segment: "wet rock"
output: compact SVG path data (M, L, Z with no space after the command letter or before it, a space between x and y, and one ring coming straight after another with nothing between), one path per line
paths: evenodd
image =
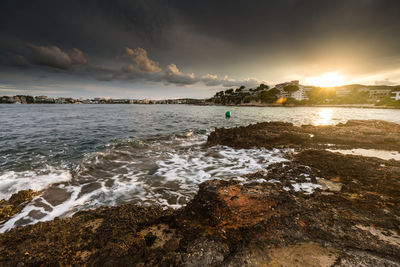
M348 250L343 253L333 266L336 267L364 267L377 266L396 267L400 266L400 264L397 260L384 258L378 256L373 254L366 251L360 251Z
M146 245L150 247L151 246L152 246L157 238L157 236L153 235L151 232L149 233L144 237Z
M73 192L69 192L65 189L56 187L49 187L42 196L48 203L50 203L53 207L59 205L69 199L72 193Z
M229 254L229 248L226 244L216 241L203 238L196 240L188 246L187 251L184 255L182 265L184 266L193 267L212 266L216 266L222 263L227 255Z
M273 190L265 191L263 187L258 185L245 187L233 181L212 180L205 182L200 185L199 192L193 201L188 205L187 210L196 211L196 215L202 217L198 219L205 220L207 225L210 225L222 230L235 229L243 227L251 227L262 221L271 218L274 214L273 208L276 207L279 193Z
M338 251L332 248L326 248L318 244L312 243L302 243L297 245L281 248L271 249L269 252L269 260L265 262L266 266L276 267L285 266L295 266L324 267L328 267L334 264L338 257Z
M139 207L129 204L113 208L101 208L90 211L80 212L71 218L51 221L14 229L0 236L0 265L16 265L23 262L32 265L39 265L43 263L70 265L129 265L152 266L156 265L211 266L225 265L234 266L274 265L303 266L329 266L334 263L343 264L354 262L357 257L347 252L350 248L356 251L367 251L379 259L364 256L362 260L368 264L376 262L399 262L400 247L398 210L393 206L376 198L366 198L362 195L349 197L348 193L343 191L335 191L330 195L323 195L321 189L310 195L299 192L287 192L281 183L253 182L242 184L238 181L211 180L201 184L198 194L186 207L180 210L165 210L155 207ZM307 178L316 176L317 168L306 168L295 161L290 166L270 165L275 172L266 171L255 175L259 177L265 175L284 181L307 170ZM400 197L392 196L392 201Z
M342 184L340 183L331 181L326 179L320 178L317 182L322 188L322 190L329 190L335 192L339 192L341 190L342 186Z
M22 190L17 193L12 195L9 200L0 200L0 224L4 223L6 221L14 215L19 212L25 207L27 203L33 199L34 197L38 195L38 193L33 191L34 190Z
M276 122L267 122L241 127L231 128L227 129L223 128L218 128L209 135L207 143L210 146L219 144L239 148L263 147L267 148L280 147L309 148L325 148L328 146L331 148L351 148L380 149L400 151L400 125L395 123L375 120L368 120L364 121L356 120L349 120L347 123L334 126L317 126L305 125L298 127L290 123Z

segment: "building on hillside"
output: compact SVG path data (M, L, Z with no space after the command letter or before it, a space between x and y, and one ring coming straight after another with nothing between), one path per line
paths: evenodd
M392 89L380 89L382 90L374 89L376 90L373 89L369 90L369 98L375 100L379 100L387 97L390 96L391 90Z
M334 92L336 92L336 96L339 97L343 97L349 95L351 92L351 90L346 88L339 88Z
M397 101L398 100L400 100L400 91L396 91L392 92L393 96L391 96L391 99L393 99Z
M306 100L310 99L309 98L307 92L311 91L314 88L310 86L307 86L299 85L299 90L291 94L291 98L292 97L299 101Z
M294 81L278 84L274 87L280 91L279 97L283 97L287 98L290 97L295 99L299 101L306 100L308 100L307 92L311 90L313 88L312 87L300 85L298 80L294 80ZM284 90L285 87L291 85L298 86L299 90L292 92L288 92Z
M299 82L298 80L294 80L294 81L282 83L280 84L278 84L274 87L280 91L280 96L283 97L290 97L289 93L284 90L285 87L290 85L299 86Z
M43 102L47 100L47 96L35 96L34 98L36 102Z

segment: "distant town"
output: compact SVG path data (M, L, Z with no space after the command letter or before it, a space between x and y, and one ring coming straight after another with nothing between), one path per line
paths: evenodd
M275 85L272 87L262 84L255 88L247 88L243 86L220 91L216 93L213 97L205 99L192 99L188 98L178 99L151 100L147 99L128 99L94 98L91 99L41 96L19 95L11 96L0 96L0 103L7 104L185 104L208 105L247 105L251 106L274 105L284 105L288 106L307 105L337 105L360 104L366 104L378 106L393 106L400 107L400 86L377 86L355 84L336 87L329 87L325 88L321 87L300 85L299 81L291 81Z
M123 99L101 98L84 99L82 98L70 98L60 97L56 98L54 97L40 96L18 95L13 96L0 96L0 103L5 104L200 104L204 102L203 100L191 99L169 99L165 100L131 99Z

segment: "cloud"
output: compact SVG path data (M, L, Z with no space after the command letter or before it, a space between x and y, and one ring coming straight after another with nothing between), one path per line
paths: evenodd
M217 75L214 75L208 74L206 75L205 75L201 77L201 81L207 86L216 86L221 84L221 81L219 80Z
M231 79L227 76L226 75L222 81L222 86L227 87L238 87L243 85L244 86L248 88L257 86L258 85L262 82L254 78L249 78L242 80Z
M379 81L375 81L375 85L394 85L397 84L391 81L387 78L386 79Z
M88 76L100 81L112 81L151 82L177 85L182 86L197 84L203 84L207 86L236 87L243 85L247 87L257 86L259 82L255 79L236 80L232 79L227 76L221 79L216 74L209 74L199 77L192 73L188 74L181 71L176 64L170 64L163 68L160 67L158 62L154 61L149 58L145 49L141 48L132 49L127 47L124 48L122 55L117 57L118 59L123 58L128 58L131 62L126 64L119 62L104 64L89 64L83 52L75 47L71 51L67 52L56 46L41 46L32 44L28 44L29 52L27 58L21 55L11 54L7 57L3 57L1 61L7 60L15 65L33 66L34 65L44 66L62 70L72 75L83 76ZM80 68L74 67L76 65L83 65Z
M129 58L138 66L141 71L146 72L158 72L162 71L160 67L159 68L159 63L152 60L148 58L146 49L140 48L140 47L133 50L127 47L125 47L124 51L121 57L125 57Z
M0 62L3 64L15 67L25 67L29 66L29 63L27 59L23 56L19 54L12 53L8 52L6 56L1 56L0 58Z
M136 70L134 66L131 64L127 64L129 65L126 65L121 68L122 72L127 73L132 73Z
M110 81L115 80L121 75L121 71L105 65L88 65L86 69L84 69L82 73L81 70L77 73L86 75L84 74L91 76L100 81Z
M185 74L181 72L175 64L169 64L166 69L165 71L166 77L165 75L165 80L169 83L179 84L184 85L190 85L198 82L198 81L195 76L194 73L189 74Z
M56 46L39 46L32 44L27 44L27 46L30 50L31 54L30 55L30 59L33 64L38 65L46 66L55 68L65 70L69 69L73 64L87 64L87 61L83 54L84 53L75 47L70 54L70 55L66 52Z
M66 52L62 51L59 47L55 46L38 46L31 44L26 45L31 51L31 57L32 63L39 65L48 66L60 69L69 69L72 63L70 58Z
M225 87L239 87L243 85L244 86L250 88L248 87L253 87L257 86L262 82L254 78L249 78L242 80L240 80L232 79L227 76L221 79L219 79L217 75L214 75L208 74L206 75L201 77L200 80L202 82L207 86L217 86L219 85Z
M76 48L73 48L72 52L70 54L71 63L74 64L87 64L87 60L84 55L82 51Z

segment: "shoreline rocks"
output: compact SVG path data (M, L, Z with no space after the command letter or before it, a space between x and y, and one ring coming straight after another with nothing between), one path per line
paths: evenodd
M17 193L12 195L9 200L0 200L0 224L5 221L6 221L14 215L22 210L28 202L29 202L39 193L32 191L34 190L22 190Z
M209 145L232 143L233 147L257 146L256 139L261 147L276 146L295 147L297 152L289 155L291 161L272 164L260 171L247 175L245 180L210 180L200 184L198 193L186 207L176 210L169 209L165 210L158 206L142 207L131 204L79 212L72 217L15 228L6 233L0 235L0 265L10 266L39 265L69 265L184 266L346 266L400 266L400 161L339 154L319 149L336 135L340 139L333 144L349 146L356 136L372 136L371 140L360 140L355 146L376 147L384 143L389 149L397 149L397 126L379 122L350 121L345 125L332 126L325 128L310 126L297 127L283 123L269 123L216 131L210 135ZM319 138L317 142L310 141L305 136L311 134ZM359 134L350 134L358 128ZM267 131L267 137L261 135Z
M225 145L237 148L263 147L268 148L316 148L320 149L329 148L340 148L345 149L358 148L388 150L400 151L400 125L389 122L374 120L350 120L346 123L333 126L315 126L309 125L295 126L291 123L279 122L267 122L254 124L247 126L225 129L227 128L218 128L208 136L207 146L220 145Z

